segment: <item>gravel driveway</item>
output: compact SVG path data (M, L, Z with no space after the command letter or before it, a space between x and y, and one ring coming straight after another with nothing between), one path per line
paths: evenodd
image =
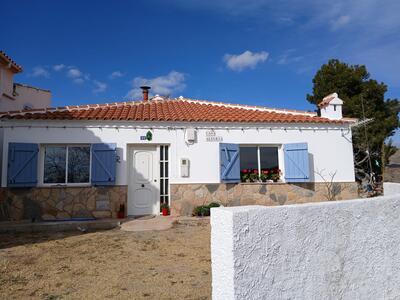
M0 298L7 299L33 298L38 299L102 299L107 298L130 299L209 299L211 292L210 247L210 227L205 221L174 225L171 229L164 231L138 232L126 232L115 230L82 234L74 233L0 235Z

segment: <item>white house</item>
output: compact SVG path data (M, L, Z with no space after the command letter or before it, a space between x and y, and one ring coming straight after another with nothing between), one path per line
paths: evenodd
M51 93L50 91L27 85L14 82L14 75L22 72L23 68L10 58L10 57L0 50L0 112L27 109L43 108L51 106Z
M3 209L3 215L0 219L93 217L115 217L118 210L124 209L127 215L158 214L162 203L170 204L173 214L188 215L195 206L211 202L219 202L225 205L259 204L274 205L327 200L326 180L335 182L335 199L349 199L357 197L357 187L354 174L351 126L356 120L337 116L338 109L326 112L322 118L311 112L287 110L196 100L184 98L166 99L159 97L148 99L148 87L144 87L144 98L140 101L64 107L4 113L0 116L1 125L4 129L3 151L2 186L2 197L7 198L9 205ZM337 100L334 105L341 106Z

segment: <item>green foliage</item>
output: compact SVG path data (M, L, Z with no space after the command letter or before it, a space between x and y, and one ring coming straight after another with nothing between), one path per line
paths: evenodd
M200 205L202 206L198 206L194 208L193 213L194 216L210 216L210 210L208 206L206 205Z
M390 157L396 153L398 149L397 147L393 145L393 142L390 138L388 142L384 144L382 152L382 159L384 163L383 166L384 167L388 165Z
M362 65L349 65L336 59L331 59L318 70L313 80L313 94L306 97L309 102L317 105L326 96L332 93L337 92L340 98L344 101L343 112L344 116L361 119L366 118L374 118L373 122L369 123L365 131L363 126L353 129L353 144L356 162L358 160L363 161L362 165L358 167L368 170L368 160L363 160L366 154L368 148L371 155L373 170L376 174L381 174L382 170L382 152L383 146L388 137L392 136L399 125L398 113L400 112L400 107L397 99L389 99L385 100L385 94L387 90L387 86L382 82L380 83L373 79L371 79L366 67ZM389 152L385 159L389 159L392 152Z
M220 207L220 204L215 202L211 202L208 206L209 208L216 207Z
M167 209L168 213L170 213L170 208L168 204L164 203L160 205L160 211L161 213L162 209Z
M211 203L207 205L203 205L195 207L192 214L194 216L210 216L210 208L215 207L219 207L220 205L220 204L215 202L211 202Z

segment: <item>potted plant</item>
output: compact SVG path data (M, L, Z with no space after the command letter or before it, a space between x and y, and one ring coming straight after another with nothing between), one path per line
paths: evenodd
M125 216L125 206L124 204L120 204L119 211L118 210L117 215L118 219L123 219Z
M281 172L279 168L276 168L272 170L271 178L273 181L274 182L278 182L280 180L280 176Z
M258 170L254 170L250 173L249 178L250 178L250 182L258 182L259 178Z
M267 182L267 181L269 178L269 170L265 169L263 169L262 171L261 169L260 180L263 182Z
M249 170L245 169L241 170L241 181L244 182L250 182L249 174Z
M161 205L161 211L163 216L168 216L170 214L170 210L169 205L164 203L164 204Z

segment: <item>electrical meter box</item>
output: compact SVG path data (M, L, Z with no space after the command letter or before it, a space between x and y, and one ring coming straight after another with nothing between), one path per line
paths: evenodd
M197 142L196 141L196 132L195 128L187 128L186 131L186 142L191 143Z
M190 163L189 159L185 158L182 158L181 161L181 177L189 177Z

